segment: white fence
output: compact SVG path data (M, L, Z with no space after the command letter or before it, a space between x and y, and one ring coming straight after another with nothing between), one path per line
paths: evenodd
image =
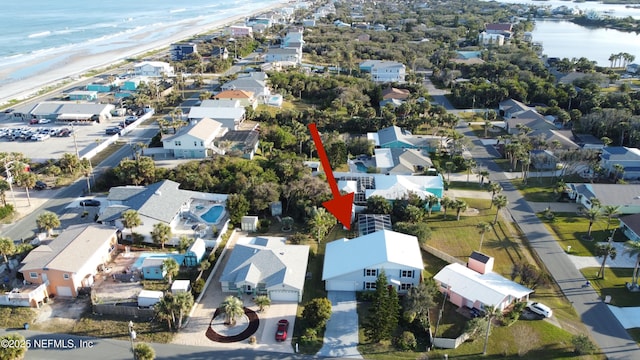
M469 337L467 333L464 333L458 337L454 339L446 338L437 338L437 337L433 339L433 345L437 348L454 349L456 348L466 341Z

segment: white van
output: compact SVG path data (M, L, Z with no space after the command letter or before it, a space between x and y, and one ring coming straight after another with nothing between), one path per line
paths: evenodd
M547 306L543 304L536 302L528 302L526 308L535 313L544 317L549 318L552 316L552 310Z

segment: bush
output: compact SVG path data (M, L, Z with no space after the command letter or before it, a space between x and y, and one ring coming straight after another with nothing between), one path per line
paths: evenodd
M408 331L404 331L401 336L396 338L395 341L395 345L399 350L404 351L414 350L415 349L417 345L417 341L414 334L413 333Z
M252 344L252 345L257 343L257 339L255 335L253 335L249 337L249 343Z
M374 292L372 291L359 291L357 292L356 293L356 298L358 301L367 302L371 302L373 298Z
M259 222L259 231L263 233L264 233L268 232L271 222L269 219L260 219Z
M332 306L330 301L326 298L315 298L308 302L305 306L303 311L302 316L311 327L315 328L319 328L325 326L326 322L330 318L332 311Z
M316 340L317 336L317 330L314 328L306 328L301 338L302 341L305 342L312 342Z
M13 205L9 204L5 205L7 206L0 207L0 219L4 219L4 218L9 216L13 214L14 210L14 209Z
M596 351L596 347L589 337L583 334L578 335L574 335L571 341L575 348L575 353L580 355L591 354Z
M199 294L204 290L205 280L201 278L194 282L193 287L192 285L193 291L197 294Z

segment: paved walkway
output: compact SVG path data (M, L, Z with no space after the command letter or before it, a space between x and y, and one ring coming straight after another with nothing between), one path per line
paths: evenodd
M324 343L317 355L325 357L354 358L362 358L357 348L359 342L358 337L358 322L357 305L355 292L341 291L328 291L328 298L332 304L332 313L331 317L327 323L324 338Z

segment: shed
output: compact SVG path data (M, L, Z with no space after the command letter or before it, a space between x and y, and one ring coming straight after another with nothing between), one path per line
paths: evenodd
M182 264L190 267L197 266L203 258L205 254L206 250L206 245L203 239L197 238L187 251L184 257Z
M166 272L163 262L169 257L164 256L162 257L148 257L143 260L141 268L142 268L143 278L146 280L150 279L155 280L159 280L164 279Z
M175 294L183 292L187 292L190 291L190 281L188 280L175 280L172 285L171 288L171 293L175 295Z
M243 231L254 232L258 230L258 226L259 220L258 216L243 216L241 220L241 230Z
M152 307L162 299L164 295L162 291L141 290L138 296L138 307Z

